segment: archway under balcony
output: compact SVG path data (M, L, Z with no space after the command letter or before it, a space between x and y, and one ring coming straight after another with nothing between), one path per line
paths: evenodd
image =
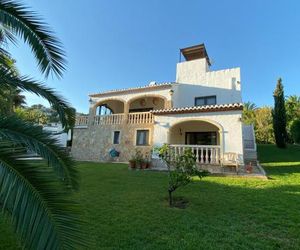
M93 114L96 115L104 115L119 114L124 113L125 103L126 102L120 99L104 99L106 100L102 100L96 103L93 108Z
M168 142L173 149L176 154L180 154L186 149L191 149L194 153L196 157L197 162L205 164L219 164L221 155L223 151L223 130L222 126L217 123L213 121L205 120L183 120L175 123L169 128L168 138Z
M156 94L152 95L146 95L138 96L133 98L128 101L128 105L129 113L146 112L148 112L152 110L158 110L163 109L166 107L167 99L166 97L159 95L154 95Z
M221 137L222 127L218 124L212 121L204 120L185 120L176 123L171 126L169 130L169 134L168 138L169 144L193 145L221 145Z

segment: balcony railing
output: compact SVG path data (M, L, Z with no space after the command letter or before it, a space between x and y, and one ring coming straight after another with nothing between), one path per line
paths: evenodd
M92 120L91 125L106 125L123 124L127 123L128 124L151 124L155 121L154 120L152 113L148 112L139 112L135 113L131 113L127 114L127 116L123 113L119 114L105 115L98 115L93 117ZM88 126L89 124L89 116L77 116L75 125L78 126Z
M148 112L139 112L137 113L130 113L128 114L128 118L127 122L130 124L138 124L153 123L153 117L152 113Z
M174 145L170 145L170 150L172 150L173 154L175 157L182 154L187 149L191 149L194 154L195 154L196 158L196 162L200 164L219 164L220 162L220 146L218 145L184 145L172 144Z
M75 126L87 126L88 124L88 116L76 116Z
M93 124L96 125L109 125L118 124L122 124L124 120L124 114L113 114L111 115L102 115L94 116L94 120Z

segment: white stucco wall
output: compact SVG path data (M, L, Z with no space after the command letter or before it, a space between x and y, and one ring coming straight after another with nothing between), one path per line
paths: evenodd
M154 146L159 146L165 143L169 143L169 129L176 124L181 122L195 120L211 122L213 124L219 127L221 131L221 144L223 152L234 152L239 154L242 159L243 155L243 144L241 114L243 113L240 111L228 111L224 112L199 113L181 114L175 114L155 116L155 122L153 134L153 140ZM199 131L201 131L201 127L199 127Z
M205 81L205 73L209 71L209 66L208 66L206 58L203 58L199 59L177 63L176 72L176 82L180 83L184 83L197 84L203 82L204 79Z
M241 94L240 73L240 68L236 68L214 71L210 71L205 59L197 59L197 60L182 62L177 64L176 81L178 84L173 87L174 92L173 97L173 107L183 107L194 106L195 97L198 97L216 95L217 104L225 104L238 102L242 102Z

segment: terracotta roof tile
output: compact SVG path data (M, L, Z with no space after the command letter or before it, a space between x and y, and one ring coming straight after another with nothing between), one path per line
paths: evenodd
M237 110L242 110L243 108L243 104L241 103L232 103L230 104L223 104L211 105L197 106L178 108L166 109L156 110L150 111L155 115L175 114L182 113L191 113L210 112L226 111Z

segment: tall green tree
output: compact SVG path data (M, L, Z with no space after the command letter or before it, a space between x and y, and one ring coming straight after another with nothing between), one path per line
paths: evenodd
M5 114L0 116L0 202L1 212L10 218L16 232L20 237L25 249L74 249L85 242L80 229L79 205L71 199L71 193L78 188L79 176L73 160L48 132L42 131L38 126L20 119L13 115ZM33 93L48 100L52 108L56 110L63 126L68 127L74 124L75 116L74 111L67 102L52 89L43 84L28 77L15 74L12 70L7 59L9 54L6 50L7 41L16 42L16 37L20 38L30 46L39 68L46 78L51 74L61 78L65 69L65 57L61 44L37 14L18 2L5 0L0 0L0 89L5 91L12 88ZM43 161L29 161L25 153L28 149L42 157Z
M287 127L286 120L285 99L284 94L284 90L281 77L280 79L279 77L274 93L274 108L272 113L273 119L273 126L275 138L276 145L280 148L286 148L287 132L286 125Z

